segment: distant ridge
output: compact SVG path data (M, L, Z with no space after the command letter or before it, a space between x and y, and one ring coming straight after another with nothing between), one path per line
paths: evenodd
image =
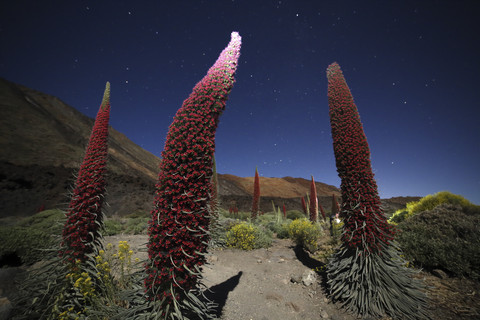
M260 177L260 187L262 196L270 197L289 198L299 198L306 195L310 188L310 181L302 178L298 178L286 177L280 178ZM220 194L225 195L235 194L253 195L253 189L254 177L239 177L229 174L219 174L218 176L221 187ZM318 196L332 196L333 193L337 197L341 196L340 190L336 187L319 182L316 182L317 192ZM235 189L231 190L232 186L235 186Z

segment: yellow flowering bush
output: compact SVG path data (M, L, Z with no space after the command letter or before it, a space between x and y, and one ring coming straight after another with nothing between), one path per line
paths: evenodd
M397 210L388 220L389 223L396 225L413 216L421 212L432 210L436 207L442 204L448 204L457 205L461 207L463 211L471 214L476 213L480 213L480 207L473 204L462 196L461 195L453 194L447 191L442 191L432 195L428 195L420 199L420 200L407 203L405 208Z
M252 250L255 245L255 235L256 231L254 226L250 223L242 222L242 223L235 225L226 233L227 245L228 246L233 248L237 248L245 250Z
M114 285L123 288L127 287L130 282L130 275L132 271L132 258L133 252L130 248L130 246L127 241L119 241L117 250L111 243L107 243L106 250L100 250L98 255L95 257L96 261L97 275L107 286L107 290L109 285L113 286ZM138 258L134 260L138 263Z
M297 219L291 222L288 227L288 233L290 238L298 245L302 246L307 250L314 253L317 249L317 243L319 238L322 234L322 230L319 224L315 223L304 218L302 219Z
M98 254L95 258L95 269L88 271L79 259L70 267L71 271L66 275L69 285L66 293L71 294L79 299L76 306L72 306L68 299L63 293L58 296L52 311L54 319L63 320L72 320L89 318L89 309L94 308L95 310L98 306L109 305L125 306L129 303L118 298L118 292L124 288L128 288L133 281L131 276L132 266L132 257L133 253L127 241L120 241L117 248L109 242L104 250L99 250ZM85 307L80 309L81 305Z
M95 276L94 278L88 273L82 270L82 264L80 260L76 260L74 264L71 265L70 272L65 277L69 284L65 289L65 291L60 293L56 298L52 309L53 319L64 320L76 320L82 318L88 318L86 308L81 308L80 305L93 305L94 303L99 297L95 289ZM76 302L72 307L71 297L75 297Z

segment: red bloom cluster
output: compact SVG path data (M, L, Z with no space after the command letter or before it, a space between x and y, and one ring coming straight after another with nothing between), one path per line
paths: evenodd
M149 240L147 245L148 249L149 262L146 266L145 286L148 299L161 301L165 298L165 304L172 304L173 300L183 299L185 293L196 287L200 269L205 262L205 255L209 239L208 232L210 220L208 206L211 196L212 159L215 147L215 132L219 121L219 117L225 108L226 101L233 85L241 44L241 38L238 33L233 32L229 45L223 50L215 64L210 68L207 74L194 88L192 93L183 103L170 126L162 156L154 204L148 230Z
M86 261L86 254L94 252L94 248L100 237L99 230L103 222L102 207L106 185L105 177L108 147L108 129L110 109L110 83L107 82L103 100L96 117L84 159L79 171L68 210L66 214L67 220L63 229L62 236L63 237L61 254L67 257L70 262L77 260Z
M310 201L309 205L310 217L310 221L315 222L317 222L318 216L318 200L317 196L316 187L313 176L312 177L310 191Z
M285 220L287 217L286 208L285 204L283 204L283 209L282 207L283 210L283 214Z
M341 214L344 218L344 232L341 239L349 248L361 248L370 252L378 252L382 246L387 245L393 239L394 233L392 228L387 222L380 205L380 201L370 162L370 151L357 108L339 65L335 62L327 68L328 88L328 98L330 109L330 119L335 157L338 174L341 179L341 185L343 205Z
M258 214L259 206L260 192L259 177L257 168L256 167L254 182L253 200L252 207L252 220L255 220Z

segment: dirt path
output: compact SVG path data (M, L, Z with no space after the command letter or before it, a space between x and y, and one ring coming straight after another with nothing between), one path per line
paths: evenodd
M299 250L295 250L292 241L288 239L275 239L271 248L246 251L232 249L214 250L209 258L209 264L204 267L204 284L214 292L209 296L219 304L219 317L224 320L298 320L319 319L350 320L356 319L330 303L322 292L319 278L313 279L313 283L307 286L302 283L302 275L307 275L311 269L320 265L305 255ZM138 252L137 248L142 246L147 240L147 236L137 236L124 235L120 236L106 237L105 241L117 244L119 240L125 240L129 242L134 252ZM142 254L135 255L143 259Z

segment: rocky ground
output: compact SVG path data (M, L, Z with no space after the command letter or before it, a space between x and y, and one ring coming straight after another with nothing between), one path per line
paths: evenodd
M234 249L215 249L208 258L209 264L204 267L204 284L211 290L210 297L219 304L218 315L221 320L293 320L300 319L304 320L315 319L350 320L357 319L330 302L325 293L322 273L316 273L312 269L320 270L323 264L299 249L288 239L275 239L271 248L246 251ZM423 271L418 276L424 279L428 287L428 295L431 300L429 308L433 319L445 320L470 319L480 319L480 284L466 279L451 278L440 271L434 275ZM14 278L26 267L0 268L0 320L7 319L6 315L10 307L8 298L15 290ZM105 238L106 243L118 244L120 240L127 241L134 252L134 257L145 258L147 253L138 251L146 245L147 235L117 235Z
M204 284L214 292L209 296L219 303L218 316L223 320L289 320L300 319L304 320L315 319L352 320L357 318L341 309L338 305L331 303L325 293L322 273L316 273L312 269L321 269L323 264L296 247L290 239L275 239L271 248L246 251L234 249L218 249L211 252L208 265L204 267ZM428 272L421 272L417 275L423 279L428 287L427 293L430 298L429 310L434 320L480 319L480 284L471 280L454 278L439 270L433 274ZM144 258L146 253L139 253L135 248L143 247L147 240L147 236L120 235L106 238L108 242L116 243L120 240L127 240L136 253L136 257Z

